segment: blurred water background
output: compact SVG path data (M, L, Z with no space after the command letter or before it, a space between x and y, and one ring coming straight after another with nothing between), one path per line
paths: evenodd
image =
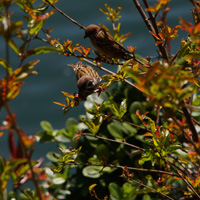
M23 86L19 95L15 100L10 102L12 112L17 114L17 122L27 135L32 135L41 130L40 123L43 119L49 121L55 129L59 129L64 128L67 118L72 117L78 119L80 114L85 114L83 102L79 107L73 109L64 116L60 106L53 104L53 101L64 102L64 97L61 91L65 91L72 94L77 91L75 76L73 71L67 64L77 62L77 58L60 55L56 53L46 54L29 58L29 61L40 58L40 63L35 67L39 72L37 76L32 76L25 80L25 85ZM124 48L131 45L137 47L136 54L139 54L144 57L149 56L157 56L156 49L153 38L149 33L145 25L132 0L110 0L106 1L100 0L96 1L92 0L59 0L59 2L55 5L71 17L86 27L90 24L104 24L111 29L111 22L106 20L106 16L98 10L105 7L105 2L114 8L120 5L124 5L121 14L122 18L118 21L122 23L121 28L121 34L132 32L131 36L124 42ZM64 40L69 39L86 47L91 46L89 39L83 39L84 35L84 31L79 29L76 25L67 19L59 13L56 13L48 19L44 26L48 29L53 28L52 38L60 38L61 44ZM192 8L192 4L187 0L173 0L169 3L171 11L168 15L168 22L170 27L173 27L179 23L179 18L180 16L189 21L192 22L192 18L190 11ZM40 144L34 153L33 158L38 159L45 156L48 151L57 150L54 144ZM4 134L0 139L1 156L5 157L9 157L7 134ZM179 31L180 36L172 42L172 53L175 53L178 49L180 45L180 39L186 37L186 33ZM5 43L0 35L0 57L5 58ZM12 52L10 59L11 65L17 67L19 64L19 60L15 54ZM20 20L23 19L18 7L14 7L16 20ZM5 118L5 112L2 108L0 115L0 121L2 122ZM5 71L0 67L0 76L1 78L5 76ZM115 71L115 66L102 65L104 66ZM44 45L41 41L36 41L32 46L41 44ZM148 0L149 4L156 1L152 0ZM39 1L40 5L43 1ZM103 73L99 72L101 76Z

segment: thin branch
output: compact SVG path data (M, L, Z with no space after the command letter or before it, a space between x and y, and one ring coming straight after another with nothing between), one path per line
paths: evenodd
M43 0L50 5L65 17L75 24L79 26L80 28L85 30L85 27L84 26L80 24L76 21L70 17L58 8L53 4L50 3L49 0Z
M181 172L186 175L188 175L184 172L188 172L189 175L193 176L193 178L197 178L196 177L197 174L190 169L176 157L170 153L169 152L168 156L174 159L176 163L177 163L185 170ZM180 171L180 168L179 169Z
M169 161L165 160L169 165L173 167L175 171L181 178L185 183L193 192L200 200L200 195L196 192L192 186L183 176L176 168L177 168L177 166Z
M147 16L146 15L139 2L137 1L139 0L133 0L133 1L135 5L142 17L149 30L153 32L154 33L156 33L152 25L149 21Z
M180 51L180 48L175 54L170 61L171 64L173 64L173 63L177 57Z
M116 168L124 170L126 168L130 170L145 172L150 172L155 173L166 174L172 176L179 177L179 175L173 174L175 173L159 170L154 170L150 169L138 168L123 166L119 165L105 164L100 164L84 163L79 163L76 162L72 163L67 163L67 165L71 165L86 166L99 166L104 168L108 167L112 168Z
M161 108L161 106L157 106L156 111L156 127L158 130L159 122L159 116Z
M174 199L168 196L161 192L159 192L156 190L146 185L141 182L135 181L137 180L129 179L132 181L140 185L141 186L142 186L155 192L156 193L157 193L162 196L168 199L173 200L174 200Z
M107 138L102 137L97 135L88 134L86 133L82 133L83 136L87 136L97 138L102 140L116 143L121 144L128 146L129 146L136 149L141 151L145 151L146 150L142 148L131 144L126 142L125 140L122 142Z
M195 142L198 142L199 141L198 134L194 125L192 121L192 118L185 105L184 101L180 102L182 103L182 109L187 121L189 127L192 133L192 137Z
M199 122L195 119L192 117L192 121L196 124L200 126L200 122ZM179 113L183 115L184 115L183 111L179 110L178 111Z
M117 74L105 68L100 65L96 64L89 60L85 58L83 58L83 62L84 61L102 70L110 74L116 75L114 74Z
M117 119L113 117L112 118L112 119L120 122L128 124L136 128L138 128L149 132L153 132L145 127L142 127L133 123L126 121L122 121L124 120Z
M175 117L172 117L173 119L180 128L185 137L188 141L189 142L192 144L195 150L199 155L200 153L200 151L199 150L193 141L189 136L188 138L188 135L185 131L183 127L178 121Z
M139 0L133 0L133 1L135 5L142 17L146 25L150 31L154 33L159 37L161 36L157 35L155 30L151 23L149 22L148 18L145 13L142 7L138 1ZM168 58L165 48L161 45L163 44L159 44L157 45L162 55L163 59L167 60L168 62ZM153 37L156 42L158 40L154 37Z
M179 171L181 171L185 176L185 172L173 163L163 158L162 154L159 153L160 156L163 161L167 163L167 164L173 168L178 175L186 184L194 193L197 197L199 197L200 200L200 196L198 194L191 185L191 184L187 182L187 181ZM186 175L187 177L187 174Z
M158 35L159 33L158 28L156 23L155 18L150 11L147 11L148 13L153 26L156 34ZM145 0L143 0L144 4L146 8L149 8L148 2Z

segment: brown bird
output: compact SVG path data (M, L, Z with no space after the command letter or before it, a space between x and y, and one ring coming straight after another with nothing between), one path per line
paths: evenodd
M79 61L80 62L78 62L74 64L69 64L68 66L72 67L74 69L76 76L77 82L77 86L79 90L79 98L82 100L86 100L86 97L91 94L95 92L97 92L96 91L100 84L101 79L97 72L90 66Z
M113 36L102 28L96 25L92 24L85 29L85 34L84 38L89 37L93 46L102 54L107 58L111 58L127 60L134 58L135 58L135 55L131 56L129 51L127 50L114 39Z

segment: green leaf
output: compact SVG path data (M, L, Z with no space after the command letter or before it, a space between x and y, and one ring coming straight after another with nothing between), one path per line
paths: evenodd
M43 130L48 132L52 132L54 130L50 123L47 121L41 121L40 125Z
M7 70L9 74L12 74L12 68L7 62L7 61L1 58L0 59L0 65L2 65L6 70L7 68Z
M46 155L46 156L49 160L53 162L57 162L60 158L59 154L52 152L48 152Z
M133 200L134 199L134 195L136 198L136 194L135 196L134 194L137 188L138 187L134 186L131 184L127 182L125 183L124 183L122 187L123 191L123 199L129 200Z
M120 113L119 109L117 105L114 101L111 100L110 103L111 101L111 107L110 107L113 114L117 116L119 119L120 117Z
M60 185L64 183L65 182L65 178L63 177L55 177L54 179L53 177L52 183L55 185Z
M27 56L29 56L43 54L58 52L63 52L58 48L57 48L50 46L43 46L39 47L33 48L27 52Z
M17 200L18 198L17 199L17 194L13 191L11 191L10 193L9 191L8 200ZM7 199L6 197L5 199Z
M23 25L23 21L15 21L11 23L11 26L10 31L13 33L21 29Z
M121 102L119 110L120 114L120 120L122 118L127 111L127 100L125 99Z
M123 139L123 134L121 128L122 125L118 124L114 122L110 123L107 127L108 130L113 137L117 139Z
M112 200L122 200L123 198L123 193L121 188L115 183L110 183L108 187L109 189L110 195Z
M28 71L34 68L36 64L37 64L41 61L39 59L31 61L25 65L20 68L22 68L21 73L24 72Z
M82 172L85 177L94 178L99 178L100 177L100 173L99 173L102 169L102 167L100 166L88 166L84 168Z
M66 129L69 129L73 126L78 124L77 120L74 118L68 118L66 122Z
M17 55L19 55L20 51L20 50L13 40L9 40L8 43L10 47L14 50Z
M170 153L171 153L177 150L177 149L181 149L181 145L176 143L171 145L167 148L167 152Z
M153 158L152 155L151 151L146 151L142 153L142 156L140 160L139 161L139 165L142 165L147 161L153 160L151 159Z
M28 27L30 27L29 31L30 35L38 35L39 31L40 31L44 24L44 21L42 20L38 21L37 22L37 23L33 25L32 24Z
M152 134L154 134L155 136L156 130L155 122L150 118L146 116L145 115L144 119L148 119L149 123L150 123L150 127Z
M103 155L107 161L108 160L110 155L110 152L107 146L108 145L102 144L101 144L97 146L95 150L95 153L99 159L103 159L102 158Z
M140 112L143 113L145 112L144 107L143 107L141 102L137 101L136 101L132 103L129 109L129 114L131 115L132 121L136 124L140 124L141 122L137 115L136 116L136 111L138 110L142 111Z

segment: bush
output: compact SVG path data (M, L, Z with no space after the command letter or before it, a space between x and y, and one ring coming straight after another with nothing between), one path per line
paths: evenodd
M198 2L191 1L194 7L191 13L194 20L193 24L180 17L180 24L171 28L167 23L167 16L170 11L167 0L161 0L150 6L147 1L143 0L145 8L141 6L137 0L132 0L154 40L157 47L158 57L152 57L142 58L138 55L134 56L135 47L129 45L129 50L119 47L129 57L124 61L117 58L108 58L100 52L96 51L97 58L90 56L91 48L75 44L68 39L62 43L57 39L51 36L51 29L43 29L45 22L57 11L82 29L86 29L55 6L56 1L44 0L44 3L36 7L33 1L18 1L2 0L0 6L1 11L0 20L0 33L6 43L6 59L0 58L0 64L5 70L5 75L0 82L0 106L6 110L7 114L0 128L1 134L8 133L9 147L11 153L10 158L0 157L0 199L109 199L113 200L130 199L198 199L200 191L199 182L200 165L199 160L200 153L198 132L199 128L199 73L200 41L199 37L200 27L200 6ZM95 88L87 98L85 102L86 114L78 121L72 118L68 119L64 128L56 131L48 121L41 121L41 130L36 135L28 136L18 125L16 119L17 115L12 112L9 103L15 100L19 94L25 79L38 73L34 68L40 59L29 61L30 57L53 52L66 56L72 56L95 67L106 72L101 78L105 81ZM112 23L115 41L113 45L117 45L127 39L130 33L120 35L120 25L119 20L122 7L112 8L106 3L104 8L100 9ZM50 162L39 160L34 161L31 157L37 142L58 144L58 152L48 152L47 157ZM62 107L64 113L70 113L86 99L81 97L79 87L79 94L71 94L63 91L65 103L54 102ZM176 54L171 53L172 40L178 37L179 31L187 31L188 37L180 40L180 47ZM26 22L15 20L11 11L16 4L20 8ZM20 62L19 67L11 66L9 56L9 49L13 49ZM111 65L117 65L119 70L115 73L103 67L105 63ZM29 47L31 43L36 40L44 41L44 46ZM108 38L109 29L101 23L102 30ZM12 179L13 191L7 192L8 182ZM99 76L92 70L92 78ZM21 41L19 45L15 42L17 37ZM30 181L33 185L29 186Z

